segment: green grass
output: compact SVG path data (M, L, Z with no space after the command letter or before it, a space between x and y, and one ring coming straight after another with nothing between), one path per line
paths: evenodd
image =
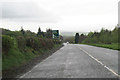
M119 46L117 45L120 45L120 44L116 43L108 44L94 44L90 43L87 45L90 45L100 47L112 49L116 50L120 50Z
M31 52L27 51L29 52L23 53L22 53L18 50L14 49L10 49L10 51L9 51L7 56L3 54L2 57L3 55L2 64L2 69L4 70L9 69L13 67L13 68L21 65L22 64L26 63L28 61L36 56L36 55Z
M35 57L39 56L40 54L45 53L51 50L49 49L41 49L38 51L34 51L34 54L33 51L32 53L33 49L27 47L26 50L26 52L22 53L24 52L19 51L19 49L13 48L10 49L7 55L6 56L3 52L2 55L2 70L5 70L17 67L23 64L27 63L27 62ZM55 44L53 48L59 47L61 45Z

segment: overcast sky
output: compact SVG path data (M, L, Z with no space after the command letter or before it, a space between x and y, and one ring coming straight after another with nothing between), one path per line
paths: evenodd
M118 1L120 0L27 0L2 0L0 2L0 11L2 14L0 17L0 21L2 21L2 25L0 25L0 27L12 30L20 30L20 29L22 25L25 30L30 30L36 32L37 32L39 26L44 32L47 28L56 29L57 29L61 31L74 32L84 32L95 31L99 31L102 27L105 28L112 30L117 24L118 22Z

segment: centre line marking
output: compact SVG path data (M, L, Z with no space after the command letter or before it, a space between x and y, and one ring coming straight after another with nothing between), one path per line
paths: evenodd
M118 77L120 77L120 75L118 74L114 71L108 67L96 58L94 57L86 51L81 48L80 47L81 50L93 59L99 63L103 66L105 67L103 68L105 68L111 72Z

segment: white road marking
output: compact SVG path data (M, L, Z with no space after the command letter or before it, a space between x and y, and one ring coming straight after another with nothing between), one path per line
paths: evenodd
M19 77L22 78L27 74L31 72L32 71L28 71L28 72L21 76Z
M114 71L108 67L96 58L94 57L86 51L81 48L80 49L93 59L99 63L103 66L108 70L118 77L120 77L120 75L118 74Z

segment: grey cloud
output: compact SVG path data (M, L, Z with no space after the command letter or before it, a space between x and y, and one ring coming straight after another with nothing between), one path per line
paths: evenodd
M24 2L18 2L20 3L16 2L4 2L4 4L3 2L1 6L0 4L0 6L2 9L2 19L5 20L3 19L7 20L18 21L23 21L32 22L30 21L34 22L32 21L37 22L46 22L44 23L49 22L57 22L58 21L58 17L54 15L53 14L48 12L41 8L36 5L36 4L28 2L24 3L26 2L22 3Z

